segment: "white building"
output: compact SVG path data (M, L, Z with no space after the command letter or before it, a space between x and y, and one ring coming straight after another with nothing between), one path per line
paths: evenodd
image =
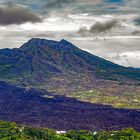
M65 131L56 131L57 134L65 134L67 132Z

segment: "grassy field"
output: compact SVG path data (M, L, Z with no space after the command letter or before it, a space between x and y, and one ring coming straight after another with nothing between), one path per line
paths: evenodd
M112 94L109 95L96 90L92 90L88 91L81 91L73 92L68 95L70 97L74 97L80 100L81 101L89 102L94 103L100 104L111 105L114 107L121 108L138 109L140 109L140 94L138 93L125 93L116 95L116 96Z

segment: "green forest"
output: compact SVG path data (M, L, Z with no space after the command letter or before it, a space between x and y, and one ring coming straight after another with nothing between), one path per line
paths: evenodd
M55 130L53 130L46 128L35 128L22 125L17 125L16 123L10 122L6 122L0 121L0 140L140 140L140 133L136 132L134 129L130 128L126 128L122 130L118 131L103 131L95 132L94 130L90 131L84 130L76 130L78 131L70 130L68 131L64 134L57 134Z

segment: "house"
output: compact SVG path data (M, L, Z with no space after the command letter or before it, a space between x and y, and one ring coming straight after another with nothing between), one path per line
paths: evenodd
M65 134L67 132L65 131L56 131L57 134Z

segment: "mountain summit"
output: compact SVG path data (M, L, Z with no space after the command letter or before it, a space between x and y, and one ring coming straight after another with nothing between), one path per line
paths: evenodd
M48 48L46 47L50 48L55 49L58 51L65 50L66 52L66 50L68 51L77 47L75 46L71 43L64 39L63 39L60 41L56 41L43 39L37 38L33 38L30 40L22 46L21 45L21 49L24 49L22 50L29 48L29 47L33 47Z

